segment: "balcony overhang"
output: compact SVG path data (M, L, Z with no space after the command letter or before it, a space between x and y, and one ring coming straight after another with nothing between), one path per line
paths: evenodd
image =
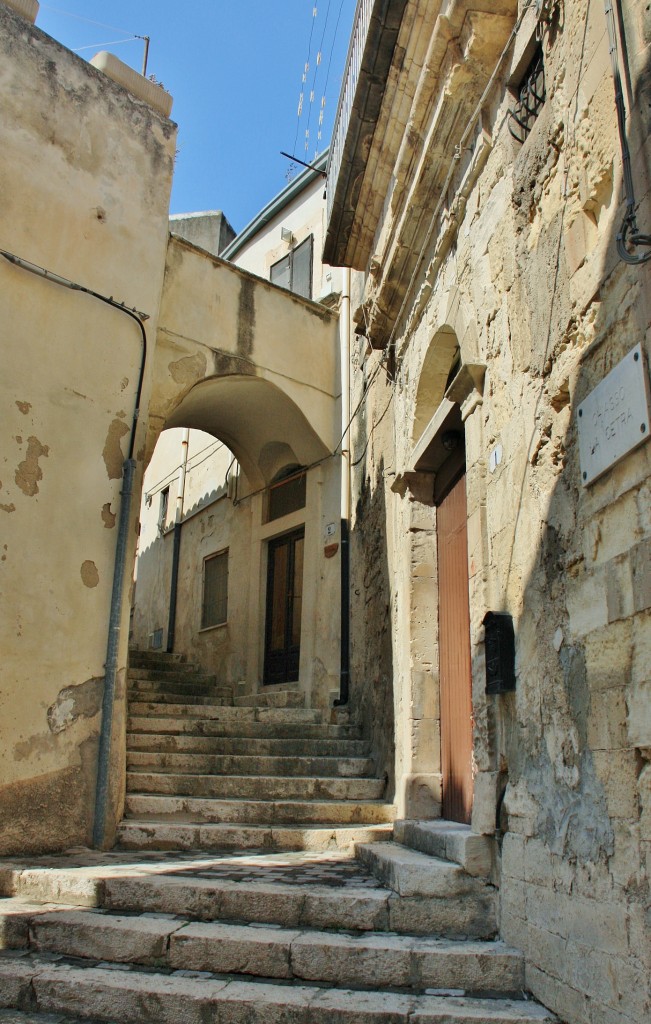
M329 215L324 256L329 262L368 272L364 309L365 333L374 347L383 347L404 307L403 301L414 275L427 272L433 252L440 256L433 275L445 257L446 244L438 244L441 233L450 235L463 212L455 206L449 210L442 199L470 191L490 151L491 136L485 130L478 102L504 54L517 18L518 0L410 0L400 4L376 3L360 3L337 118L328 171ZM372 65L372 52L378 50L379 18L388 6L401 12L399 27L394 20L379 37L384 48ZM384 70L383 83L373 73L379 63ZM362 40L363 12L367 11L367 33Z
M349 266L364 270L365 262L356 257L352 245L357 207L368 164L368 158L395 60L401 58L395 51L403 16L409 0L359 0L356 12L328 164L327 181L328 223L322 260L334 266Z

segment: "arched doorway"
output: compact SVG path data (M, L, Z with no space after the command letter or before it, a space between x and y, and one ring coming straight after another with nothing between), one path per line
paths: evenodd
M469 591L465 441L463 405L475 386L475 368L462 364L457 336L450 327L444 327L435 336L423 360L414 410L413 447L409 470L419 477L419 491L423 494L423 478L429 479L429 501L435 510L435 522L431 543L436 564L435 577L437 620L431 634L435 637L432 654L438 686L441 798L441 815L447 820L470 823L473 800L473 721Z

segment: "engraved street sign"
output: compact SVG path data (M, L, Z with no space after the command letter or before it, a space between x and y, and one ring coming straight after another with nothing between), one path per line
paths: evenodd
M609 469L622 458L648 439L650 433L651 401L649 382L642 346L639 344L626 355L588 396L578 408L577 415L582 484L586 487Z

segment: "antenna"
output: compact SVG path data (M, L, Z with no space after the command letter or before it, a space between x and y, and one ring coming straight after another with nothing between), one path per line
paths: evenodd
M142 36L136 34L135 38L141 39L144 43L143 63L142 68L142 76L146 77L150 40L150 36Z

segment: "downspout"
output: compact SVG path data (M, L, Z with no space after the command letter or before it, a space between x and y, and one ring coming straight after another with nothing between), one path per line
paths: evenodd
M134 320L140 330L142 347L138 380L127 459L123 462L121 500L109 619L101 727L99 745L93 837L94 846L100 847L104 844L108 795L110 752L117 671L122 599L126 560L128 548L127 539L136 462L133 457L147 352L147 340L144 323L150 316L118 301L4 250L0 250L0 256L16 266L61 287L86 294L122 312Z
M187 468L189 441L189 428L185 428L182 440L182 455L176 502L171 573L169 612L166 653L172 653L174 649L179 565L185 483Z
M128 456L123 465L122 499L120 509L109 620L101 725L99 744L93 836L93 846L103 848L105 841L109 791L110 757L118 662L118 654L121 628L120 624L128 546L128 532L136 461L133 457L147 351L146 333L142 321L133 315L141 330L142 352L137 390L131 430Z
M341 646L340 669L340 689L339 698L334 701L334 707L347 705L349 698L350 674L350 517L351 509L350 420L350 291L351 273L349 268L342 268L342 294L339 323L340 339L341 411L342 420L340 509L341 567L341 582L340 605L341 612L340 641Z

